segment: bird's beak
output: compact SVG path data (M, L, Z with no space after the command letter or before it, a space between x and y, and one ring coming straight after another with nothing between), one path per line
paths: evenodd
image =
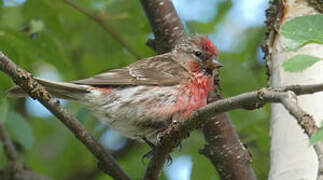
M211 58L205 62L204 65L209 68L213 70L222 68L223 67L225 66L221 63L215 58Z

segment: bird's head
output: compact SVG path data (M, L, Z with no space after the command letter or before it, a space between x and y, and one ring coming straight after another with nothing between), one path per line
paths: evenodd
M224 66L218 61L218 50L211 40L206 37L207 36L199 35L190 35L181 41L176 45L175 50L184 56L185 55L186 56L178 59L182 59L181 62L186 64L190 70L199 69L206 71L211 72L220 68ZM183 58L184 60L189 62L183 62Z

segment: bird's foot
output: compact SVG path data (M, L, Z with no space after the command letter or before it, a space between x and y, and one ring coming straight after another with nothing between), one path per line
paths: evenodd
M144 165L145 163L145 159L147 158L151 159L154 155L155 154L157 149L155 144L154 144L146 138L145 137L141 139L152 148L152 150L148 152L143 155L141 160ZM172 158L169 154L167 158L167 164L168 166L172 164Z

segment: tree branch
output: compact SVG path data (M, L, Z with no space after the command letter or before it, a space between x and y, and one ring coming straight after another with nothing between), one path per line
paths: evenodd
M286 93L281 95L280 100L281 98L281 102L284 106L289 112L289 113L295 117L298 123L303 129L306 134L310 137L317 133L318 129L312 116L301 109L301 107L297 105L297 98L294 92L292 91L287 91Z
M200 128L204 124L208 122L208 117L212 117L218 114L240 108L244 108L250 110L262 107L266 103L273 102L278 103L282 103L286 108L298 121L301 126L310 137L319 130L314 122L312 117L300 109L296 103L296 95L311 94L319 91L323 91L323 84L312 85L297 85L275 88L264 88L257 91L249 92L228 98L219 100L209 104L202 108L196 111L188 118L182 122L172 123L164 133L150 162L144 179L157 179L169 153L176 147L177 147L184 138L188 137L190 131ZM101 162L105 166L104 171L116 179L130 179L115 162L111 156L107 153L104 150L78 121L67 113L59 104L57 100L52 98L50 94L40 85L33 79L29 73L18 67L2 53L0 53L0 70L6 73L33 98L37 99L65 124L76 136ZM323 151L320 144L315 146L320 159ZM291 94L291 91L296 94Z
M206 142L204 149L199 152L209 158L212 163L217 170L219 175L221 179L240 180L255 180L257 179L253 170L251 166L252 158L250 154L243 144L240 140L239 136L236 130L232 125L230 117L227 113L220 113L214 117L209 120L203 127L203 132ZM222 93L222 89L219 77L219 72L215 76L215 83L214 93L210 95L208 99L209 103L219 100L224 98Z
M207 142L204 147L200 152L202 154L209 158L212 163L217 170L221 179L225 179L232 180L234 179L249 180L257 179L251 166L252 159L250 155L244 146L241 142L237 133L234 128L231 124L230 118L227 113L220 113L208 121L203 127L203 133Z
M262 46L267 64L268 76L272 79L271 84L285 84L289 81L283 81L284 77L288 76L276 66L276 65L286 60L278 57L286 57L295 53L280 49L282 43L279 32L282 25L286 20L291 19L297 16L303 15L316 14L312 7L306 8L305 1L272 0L269 4L269 7L266 11L266 19L267 30L265 39ZM286 158L281 158L281 155L292 152L294 147L301 147L293 155L300 155L299 151L303 151L300 156L305 155L312 155L312 152L307 152L306 142L302 138L286 144L284 143L287 138L281 140L281 138L274 135L277 138L272 139L272 146L280 147L272 155L272 171L276 173L271 173L272 178L285 177L294 177L294 172L301 168L303 174L308 174L313 172L311 167L314 167L313 159L296 158L295 162L301 162L305 165L295 164L293 167L285 165ZM299 124L308 136L312 136L318 129L312 116L303 111L296 103L296 97L292 97L294 93L290 93L290 98L282 98L282 103L287 110L297 119ZM291 90L297 95L298 95L316 92L322 90L322 85L318 84L312 85L302 85L288 86L283 89L285 91ZM323 179L322 149L322 141L314 145L314 149L318 157L319 163L318 179ZM273 117L274 123L272 123L272 129L275 128L274 132L278 133L285 132L284 127L280 129L279 123L275 121L278 120L285 121L290 119L278 118ZM318 11L322 13L323 7L322 0L307 0L307 2ZM295 131L294 126L292 130L287 130L294 135L298 135L300 133ZM294 77L294 81L303 81L305 80L299 79ZM302 13L299 12L298 6L302 6ZM314 71L307 75L312 76L316 73ZM279 79L275 79L275 75L280 77ZM303 73L298 77L303 76L307 73ZM317 49L313 45L312 50ZM281 112L281 108L277 108L277 109ZM307 163L311 164L307 168ZM312 174L309 176L314 177ZM285 149L282 152L281 149Z
M216 158L216 154L211 152L215 152L211 149L221 149L221 147L233 147L236 151L246 155L244 159L248 159L247 156L248 153L241 143L236 131L233 127L230 119L228 115L221 115L216 118L211 118L211 120L203 129L204 132L211 132L209 133L204 133L207 144L205 148L205 152L209 152L208 156L213 164L220 173L220 177L230 177L233 179L242 179L240 173L244 175L245 179L256 179L253 170L248 162L240 159L233 158L229 156L224 156L220 159ZM160 54L170 51L176 44L178 39L185 38L186 34L184 30L184 27L179 18L171 0L140 0L152 27L156 40L149 40L147 44L149 46ZM162 165L157 166L149 165L146 172L145 178L149 179L158 178ZM219 79L216 79L215 85L219 85L215 89L217 94L221 94L221 91ZM213 140L217 137L223 137L223 138L220 144ZM222 127L216 125L216 120L221 121ZM149 162L153 164L152 160L158 160L158 158L154 158ZM157 173L157 177L154 173Z
M189 132L195 129L199 128L204 124L208 122L208 117L212 117L217 114L237 109L242 108L250 110L256 109L261 107L265 104L270 102L273 103L286 103L286 98L290 98L289 91L293 91L296 95L309 94L320 91L323 91L323 84L317 84L315 85L301 85L289 86L278 88L264 88L256 91L245 93L239 95L224 99L219 100L215 102L211 103L200 109L195 111L192 115L181 123L171 124L165 132L156 149L155 154L159 154L153 156L146 172L145 179L158 179L161 169L161 168L167 159L168 155L184 138L188 137ZM314 123L312 118L306 118L302 117L301 119L297 119L302 125L307 134L311 134L317 131L312 129L318 128L313 125ZM294 110L289 112L293 115ZM323 154L318 154L319 158Z
M119 166L115 161L111 155L105 151L101 144L99 144L91 134L72 116L59 104L59 101L54 98L48 93L44 87L40 85L37 81L33 79L31 74L20 68L15 64L7 57L0 51L0 70L4 72L11 77L14 82L18 85L33 98L36 99L46 107L50 111L66 126L71 130L74 134L90 151L99 161L99 164L102 170L113 178L118 179L126 180L130 179L126 174Z
M186 36L183 25L180 20L171 0L140 0L141 3L145 11L151 25L155 38L154 40L149 40L148 45L157 52L161 54L171 51L175 46L178 40Z
M91 12L87 9L81 6L72 0L64 0L66 3L81 13L87 16L93 20L98 24L108 33L117 41L131 53L134 57L138 59L142 59L142 56L138 53L137 53L135 49L122 38L117 31L116 31L110 26L106 23L102 17L98 16Z
M295 94L292 90L287 92L287 97L281 96L281 101L284 106L289 112L292 115L296 118L297 122L302 128L309 137L311 137L316 133L317 133L319 129L316 125L314 120L312 116L304 111L301 107L297 105L297 99ZM315 150L318 157L319 167L318 173L318 177L319 177L323 175L323 141L322 143L321 141L316 144L314 144L314 150ZM308 89L309 90L308 92L314 91L312 89ZM319 91L318 87L320 87L319 85L317 88Z
M8 160L8 165L7 167L0 170L0 179L24 180L49 180L48 178L41 175L25 168L24 164L22 163L11 139L3 124L0 119L0 138L2 142L4 151L6 156Z
M19 156L9 135L4 126L2 122L0 122L0 138L2 142L4 151L7 158L12 167L16 170L14 171L22 171L24 166L21 162L19 158Z

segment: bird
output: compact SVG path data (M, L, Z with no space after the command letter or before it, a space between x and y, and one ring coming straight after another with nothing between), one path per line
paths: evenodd
M174 48L170 52L139 60L125 67L117 69L113 69L103 73L98 74L88 78L69 82L57 82L36 78L35 79L49 91L54 97L77 101L91 110L93 114L124 136L134 139L142 139L156 142L159 136L167 127L172 121L181 122L191 115L193 111L206 105L208 94L213 90L214 84L214 71L218 71L223 66L218 59L218 49L205 35L190 35L178 41ZM26 97L28 96L19 86L14 86L7 91L8 97Z

